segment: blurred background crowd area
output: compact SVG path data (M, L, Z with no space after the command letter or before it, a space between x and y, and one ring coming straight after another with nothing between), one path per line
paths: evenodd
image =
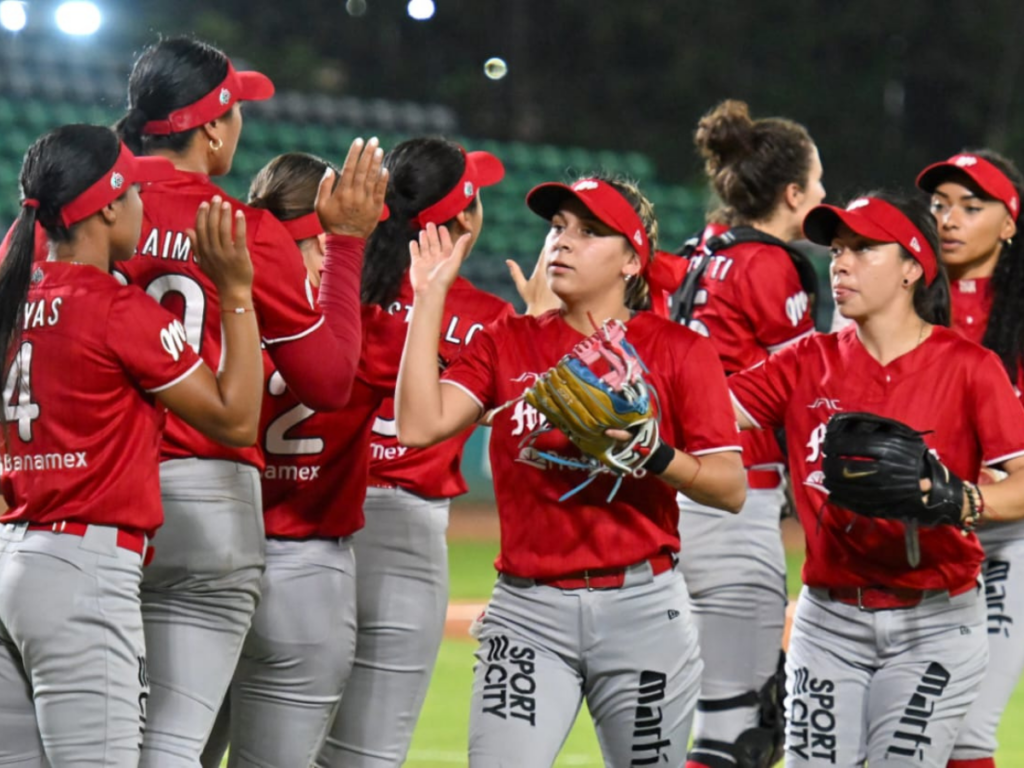
M497 155L507 164L507 180L485 194L486 230L465 273L483 288L515 298L503 260L511 257L528 266L538 252L546 226L526 210L522 197L533 184L604 169L639 179L658 212L662 248L673 250L702 225L710 201L691 135L699 117L725 97L744 99L754 116L785 115L805 124L820 148L830 201L841 201L866 188L909 186L918 169L966 146L990 146L1016 158L1024 157L1024 113L1020 84L1024 55L1024 4L1016 0L983 0L970 4L945 0L861 0L847 4L829 0L634 0L173 0L2 0L0 12L0 223L6 227L18 212L17 176L24 150L41 132L67 122L111 123L124 113L127 76L136 54L161 35L191 34L220 46L243 68L257 68L273 77L279 92L270 102L246 105L246 125L234 167L222 186L243 199L254 172L276 154L300 149L339 162L352 137L378 135L386 148L411 135L442 134Z

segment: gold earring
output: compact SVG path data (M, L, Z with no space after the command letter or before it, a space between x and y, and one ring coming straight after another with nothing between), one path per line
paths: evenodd
M209 140L209 146L212 151L217 152L223 147L223 141L219 136L216 140L212 139Z

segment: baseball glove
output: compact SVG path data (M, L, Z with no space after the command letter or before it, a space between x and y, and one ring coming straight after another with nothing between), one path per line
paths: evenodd
M830 502L863 516L914 521L927 526L942 524L960 525L964 498L964 482L946 468L928 448L919 432L898 421L867 413L852 412L835 414L828 423L824 440L822 468ZM926 497L919 488L921 479L930 479L932 486Z
M636 351L625 338L625 324L611 320L580 343L554 367L539 377L533 386L524 393L525 400L546 418L549 425L559 429L585 454L581 461L544 453L539 454L549 461L591 471L591 480L599 473L610 472L620 476L637 475L659 443L657 395L644 379L645 368ZM627 431L633 437L621 443L605 433L611 429Z

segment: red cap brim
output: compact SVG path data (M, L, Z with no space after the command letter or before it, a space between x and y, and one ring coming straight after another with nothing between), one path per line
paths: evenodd
M503 163L491 153L483 151L468 152L466 156L467 165L471 170L471 174L467 174L473 179L477 187L487 187L498 183L505 177L505 169Z
M642 221L630 202L611 185L601 179L582 179L570 185L554 182L544 183L533 188L528 194L526 200L528 207L540 216L550 221L567 198L574 198L587 208L597 219L626 238L640 257L645 271L650 259L650 244Z
M263 74L255 71L236 72L237 81L239 85L239 101L260 101L269 99L275 94L275 88L270 78Z
M925 192L932 193L943 183L957 177L969 179L987 196L1004 204L1015 220L1020 213L1020 196L1014 184L998 167L979 156L967 153L961 153L945 161L929 165L917 176L916 185Z
M903 247L923 268L926 284L931 284L939 272L939 264L934 249L922 231L897 207L881 199L867 196L854 199L845 209L834 206L820 205L812 209L804 219L803 227L806 237L813 242L829 247L836 236L839 225L843 224L859 236L881 243L896 243Z
M835 236L840 224L844 224L857 235L881 242L888 242L893 240L892 234L863 215L836 206L820 205L809 211L803 222L803 231L809 241L829 247Z

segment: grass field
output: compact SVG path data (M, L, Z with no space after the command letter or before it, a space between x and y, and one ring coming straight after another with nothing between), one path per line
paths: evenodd
M443 644L424 710L416 732L406 765L410 768L449 768L466 765L467 733L474 643L468 637L447 639ZM487 600L494 578L492 563L497 546L495 542L453 539L450 543L451 600ZM999 735L1000 749L996 757L999 766L1024 766L1024 685L1020 685L1003 718ZM560 768L601 767L603 763L591 723L584 709L580 715L556 765ZM790 594L795 595L799 587L799 571L803 553L791 552L787 555Z

